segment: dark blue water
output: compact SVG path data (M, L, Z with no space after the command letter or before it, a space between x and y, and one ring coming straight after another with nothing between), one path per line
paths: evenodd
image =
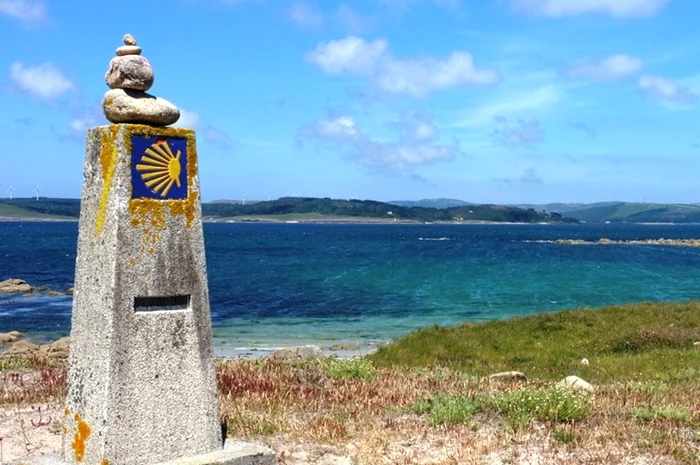
M700 248L664 246L604 245L562 245L546 242L562 238L597 240L602 237L617 239L700 238L700 225L360 225L206 223L204 227L214 333L218 347L273 347L312 342L327 345L337 342L367 343L390 340L421 326L486 320L586 306L593 307L630 302L700 299ZM0 279L19 276L32 284L63 290L72 286L76 253L77 222L0 222ZM46 339L69 334L71 297L48 297L0 296L0 331L18 330Z

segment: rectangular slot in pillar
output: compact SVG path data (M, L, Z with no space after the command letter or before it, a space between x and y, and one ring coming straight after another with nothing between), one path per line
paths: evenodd
M186 311L190 310L190 295L179 295L181 296L143 297L134 297L134 312L140 312L174 311Z

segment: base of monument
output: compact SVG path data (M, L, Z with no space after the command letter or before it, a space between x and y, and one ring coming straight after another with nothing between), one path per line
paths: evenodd
M226 440L224 448L210 453L174 459L169 461L156 464L157 465L276 465L276 455L273 450L265 447L234 440ZM6 465L66 465L58 455L46 455L42 456L30 457L10 462Z

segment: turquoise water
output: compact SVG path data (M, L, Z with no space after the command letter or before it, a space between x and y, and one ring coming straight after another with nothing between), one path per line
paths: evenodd
M700 299L700 249L686 247L615 245L559 245L551 242L559 238L597 239L700 238L700 225L378 225L206 223L204 229L214 336L219 351L229 353L310 343L326 346L342 342L365 346L394 339L414 329L435 324L448 325L468 321L481 321L585 306L594 307L628 302ZM77 230L76 222L0 222L0 279L20 277L33 284L64 290L73 284ZM18 330L46 340L69 334L71 297L1 297L0 302L0 331Z

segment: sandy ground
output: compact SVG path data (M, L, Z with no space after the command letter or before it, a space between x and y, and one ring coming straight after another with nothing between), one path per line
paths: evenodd
M301 443L283 436L246 439L247 441L268 446L277 451L277 462L281 465L309 465L408 464L441 465L480 464L496 465L513 464L525 465L556 464L602 464L657 465L678 463L666 457L662 458L645 455L630 456L621 450L602 450L592 451L542 447L547 441L540 437L522 438L523 442L499 443L498 434L494 423L494 428L487 427L466 436L463 432L436 430L419 436L402 438L372 449L372 455L368 457L367 450L362 450L365 445L351 442L332 445ZM62 453L62 407L45 405L23 408L0 408L0 463L31 456Z

